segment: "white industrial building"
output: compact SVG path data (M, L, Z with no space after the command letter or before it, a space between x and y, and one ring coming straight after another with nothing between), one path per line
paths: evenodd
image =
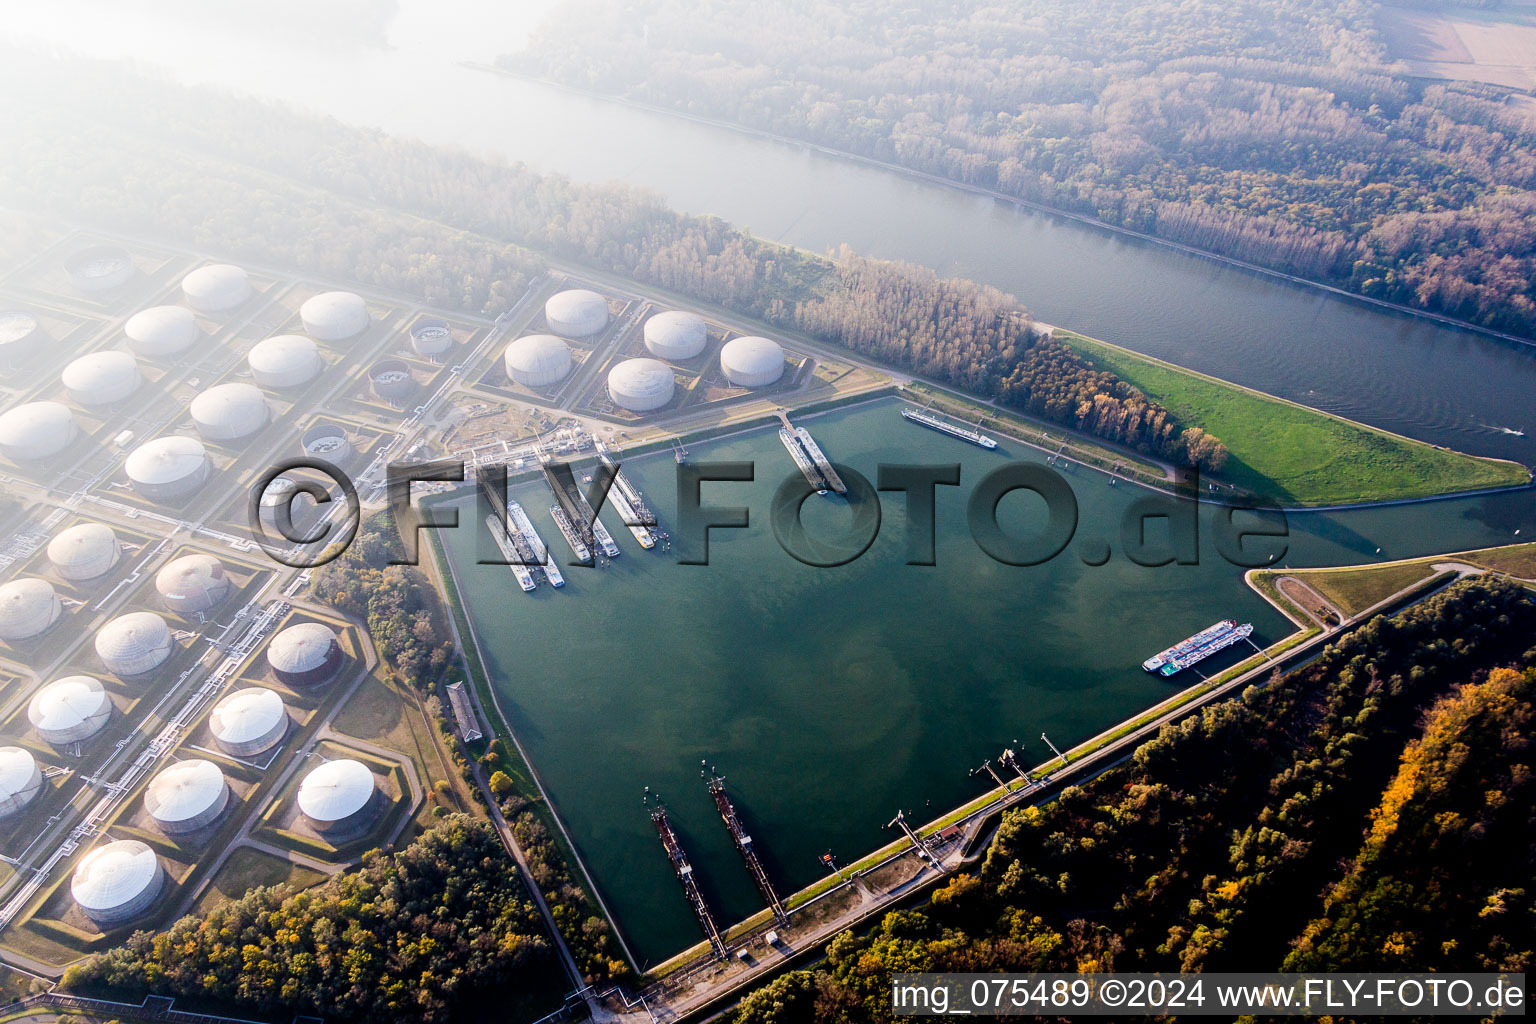
M197 430L205 439L213 441L230 441L247 437L259 431L269 423L271 414L266 398L258 387L245 383L226 383L208 388L195 397L190 404L189 410Z
M41 792L43 787L43 776L35 759L29 751L15 746L0 747L0 819L9 818L26 809Z
M545 317L547 325L552 332L572 338L583 338L596 334L608 324L610 315L607 300L596 292L585 289L572 289L559 292L549 298L545 305Z
M653 358L632 358L619 363L610 370L607 380L608 393L613 402L624 409L635 412L646 412L661 408L671 401L675 387L673 372L667 364Z
M56 623L62 615L62 604L52 584L43 579L28 577L14 580L0 586L0 640L13 641L25 640L40 635Z
M69 408L59 402L39 401L17 406L0 415L0 450L9 458L16 461L34 461L50 457L65 449L78 435L78 426Z
M216 745L224 752L234 757L247 758L258 756L276 747L286 736L290 723L287 709L279 693L263 687L246 687L229 694L217 703L210 714L209 726Z
M708 338L707 324L700 316L684 311L665 311L648 318L644 326L644 342L648 351L659 359L670 361L683 361L697 357L705 348Z
M75 868L71 884L71 893L77 905L98 927L107 928L127 923L144 915L153 907L165 886L165 871L152 848L139 840L122 840L108 843L88 853Z
M161 831L169 836L184 835L205 828L217 820L228 806L231 794L224 774L214 762L204 759L191 759L170 764L151 779L145 792L144 807Z
M304 302L300 309L300 316L306 333L316 339L323 341L342 341L358 335L369 326L371 319L365 300L360 296L350 291L332 291L319 294Z
M243 268L228 264L212 264L192 271L183 278L182 289L187 302L192 308L205 313L225 312L241 305L252 295L252 287L247 273Z
M64 530L52 539L47 548L47 555L59 577L71 581L86 581L102 576L116 565L120 556L120 546L114 531L107 525L99 523L81 523Z
M56 747L61 747L87 739L101 731L111 718L113 705L99 679L85 675L71 675L48 683L33 696L28 708L28 721L40 738Z
M720 349L720 364L723 372L732 385L751 388L762 387L776 382L783 374L785 363L785 352L778 343L768 338L757 336L742 336L728 342Z
M298 623L282 630L273 637L266 649L266 658L276 678L289 685L304 687L319 685L333 678L344 660L344 655L337 636L330 628L319 622Z
M570 348L564 340L551 334L536 334L523 337L510 344L504 352L503 358L506 374L515 381L528 387L541 388L555 384L569 373L573 364Z
M197 553L180 557L165 565L156 575L155 585L161 601L170 612L189 618L210 611L226 599L232 589L232 582L220 560L211 555Z
M94 645L97 654L108 671L120 677L127 678L141 676L154 671L169 659L175 647L174 639L165 620L157 613L140 611L123 614L109 621L96 634Z
M92 407L111 405L126 399L138 389L143 379L132 354L119 350L104 350L81 356L67 365L61 375L61 381L72 400L83 406Z
M247 361L255 382L264 388L283 389L296 387L312 380L323 371L325 364L314 341L301 335L278 335L259 342L248 352Z
M205 448L197 439L181 435L169 435L146 442L133 450L125 460L125 469L133 490L148 500L163 503L175 502L189 496L198 490L210 475L212 467Z
M299 810L316 831L334 839L343 839L363 833L372 825L377 809L379 794L373 774L367 766L354 759L330 760L313 769L301 782L297 796Z
M181 306L157 306L140 311L128 319L124 328L129 347L136 356L155 358L177 355L193 347L201 335L193 312Z

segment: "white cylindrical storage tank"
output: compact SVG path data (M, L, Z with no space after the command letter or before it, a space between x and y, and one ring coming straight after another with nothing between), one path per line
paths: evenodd
M62 604L52 585L45 580L29 577L13 580L0 587L0 639L8 641L26 640L42 633L55 624L62 615Z
M248 758L264 754L279 744L286 736L289 726L288 712L279 694L263 687L246 687L229 694L216 704L210 715L209 727L217 746L230 756Z
M346 291L333 291L319 294L304 302L299 311L306 334L321 341L338 341L347 339L359 334L369 326L371 319L365 300L357 294Z
M451 329L447 321L439 318L426 318L416 322L410 329L411 344L414 350L420 355L430 358L435 358L442 355L452 347L453 341Z
M609 310L607 300L596 292L585 289L572 289L559 292L548 299L545 306L545 316L547 324L551 331L568 337L581 338L595 334L603 329L609 322Z
M371 823L378 793L373 774L365 764L353 759L339 759L326 762L312 770L301 782L297 796L299 809L315 830L330 836L347 836L365 831Z
M23 362L43 349L50 340L35 316L22 310L0 311L0 366L13 366Z
M78 435L78 427L70 410L60 402L40 401L21 405L0 414L0 449L7 457L16 461L35 461L55 455L66 448Z
M778 343L768 338L757 336L744 336L731 340L720 349L720 366L726 377L733 385L752 388L765 386L779 380L783 373L785 362L784 351Z
M667 311L656 314L646 321L644 328L644 342L648 351L657 358L670 361L680 361L695 358L702 352L707 342L708 334L705 321L695 314L683 311Z
M135 448L125 461L125 469L134 491L153 502L172 502L190 496L206 481L212 469L205 447L194 438L180 435L171 435L152 440Z
M207 759L192 759L171 764L153 777L145 790L144 807L163 834L174 836L195 832L208 826L218 819L228 805L230 792L226 779L217 765Z
M61 375L61 381L71 399L83 406L92 407L110 405L124 400L137 390L143 380L131 353L118 350L105 350L79 357L67 365Z
M228 311L244 303L253 293L246 271L238 266L227 264L212 264L193 271L183 278L182 287L186 300L191 307L201 312L212 313Z
M248 352L247 361L254 379L260 386L273 389L283 389L299 386L312 380L323 371L325 364L314 341L301 335L279 335L261 341Z
M47 548L47 554L56 572L61 578L72 581L82 581L94 579L108 572L117 562L120 556L120 546L114 530L102 523L81 523L64 530L51 540Z
M107 670L120 677L133 677L152 672L166 662L174 649L174 640L166 622L160 615L150 612L131 612L112 619L96 634L94 645L96 652Z
M515 381L529 387L540 388L552 385L565 377L572 369L572 356L568 345L561 339L551 334L537 334L523 337L510 344L504 352L503 359L506 374Z
M186 617L190 617L212 610L226 599L232 587L232 581L218 558L206 554L192 554L175 559L157 572L155 584L162 603L173 613Z
M76 251L65 258L64 269L72 285L81 291L89 293L105 291L120 287L133 279L137 271L128 252L119 246L111 245L97 245Z
M192 311L180 306L157 306L135 313L126 323L124 329L130 348L136 355L153 358L175 355L187 350L195 344L201 334Z
M622 408L636 412L652 411L666 405L673 398L675 382L671 368L658 360L649 358L635 358L621 362L610 370L607 380L607 388L610 398Z
M28 709L28 721L40 738L56 747L60 747L87 739L105 727L112 714L112 702L98 679L84 675L74 675L61 678L46 685L33 696Z
M276 678L287 684L301 687L318 685L331 679L341 667L344 657L338 638L330 628L319 622L307 622L288 627L274 636L268 645L266 653L267 660Z
M89 919L99 927L106 928L128 923L142 916L151 909L164 888L165 873L156 854L150 846L138 840L121 840L108 843L88 853L75 869L71 883L71 893L76 903Z
M258 432L269 423L270 409L261 390L252 384L240 383L226 383L209 388L197 395L190 404L190 412L197 430L205 439L216 441L237 440Z
M21 812L34 801L43 788L43 778L39 767L33 755L25 749L14 746L0 747L0 819L5 819Z

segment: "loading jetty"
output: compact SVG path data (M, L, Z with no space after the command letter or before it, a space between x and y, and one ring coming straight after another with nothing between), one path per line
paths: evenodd
M651 809L650 817L688 900L716 958L724 961L729 954L726 944L713 919L712 915L693 875L693 870L670 823L665 805L657 797ZM646 802L649 806L652 798L647 790Z
M541 568L551 585L557 588L563 586L565 581L548 546L544 543L524 510L517 502L508 500L507 505L509 526L522 535L523 541L530 553L530 560Z
M623 522L643 548L649 550L655 546L656 538L650 527L658 521L646 502L643 495L623 472L621 466L613 461L609 450L599 442L598 451L602 462L614 470L614 480L607 499L618 512Z
M577 485L574 476L567 466L558 471L552 463L545 461L542 467L545 478L571 525L575 528L580 542L590 552L600 548L606 557L615 558L621 554L620 550Z
M505 523L493 514L486 516L485 521L487 528L524 592L532 592L536 587L536 583L527 566L532 561L517 549L517 542L510 533Z
M847 487L808 431L804 427L795 428L784 411L780 410L776 414L784 424L778 432L781 442L809 484L821 494L832 492L846 496Z
M573 552L579 561L586 562L591 561L591 552L580 536L563 509L558 504L550 505L550 514L560 531L566 539Z
M752 840L745 830L724 787L724 779L711 769L707 775L707 788L746 866L775 920L781 924L786 923L788 919L787 911L776 894L765 869L755 851Z

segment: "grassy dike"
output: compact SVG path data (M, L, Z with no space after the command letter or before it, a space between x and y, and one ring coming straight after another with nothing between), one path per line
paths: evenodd
M1059 328L1054 336L1101 368L1121 377L1170 410L1181 422L1202 427L1225 443L1232 457L1219 477L1234 486L1294 508L1417 499L1462 492L1523 485L1531 481L1531 472L1517 463L1467 455L1387 432L1243 387Z

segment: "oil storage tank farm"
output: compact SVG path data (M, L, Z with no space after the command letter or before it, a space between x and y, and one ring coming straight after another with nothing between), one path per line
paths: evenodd
M120 546L114 531L108 525L97 523L82 523L65 529L52 539L47 548L47 555L56 573L62 578L73 582L92 580L105 574L117 564L120 556Z
M535 334L518 339L509 345L503 355L504 368L508 376L517 383L534 388L548 387L563 379L571 370L573 363L570 348L564 340L551 334Z
M360 835L370 827L378 811L379 795L372 772L365 764L353 759L339 759L326 762L312 770L301 782L297 796L298 806L304 817L317 832L334 840Z
M0 750L0 821L13 816L24 810L37 798L43 787L43 778L39 767L33 755L25 749L14 746L2 746Z
M161 831L168 836L184 835L205 828L218 819L229 804L230 792L226 779L217 765L207 759L191 759L171 764L152 778L144 795L144 807Z
M600 332L609 323L609 311L607 301L602 295L588 289L571 289L556 293L547 300L545 306L545 319L550 330L558 334L573 338L585 338Z
M151 612L130 612L112 619L96 634L94 645L96 652L106 669L122 679L143 676L156 670L168 660L174 648L174 641L166 621L158 614Z
M157 358L175 355L192 348L201 335L193 313L182 306L156 306L141 311L131 316L123 328L129 347L135 355L150 358Z
M411 344L413 349L418 355L438 361L452 347L453 341L451 330L447 321L439 318L426 318L416 322L410 329Z
M58 622L62 614L62 603L53 586L43 579L29 577L14 580L0 586L0 640L11 641L27 640L40 635Z
M132 354L119 350L105 350L79 357L67 365L61 375L61 382L72 400L85 407L97 407L111 405L126 399L138 389L143 379Z
M778 343L768 338L757 336L743 336L732 340L722 347L720 354L721 369L731 384L742 387L753 388L766 386L779 380L783 373L785 362L784 351Z
M16 366L41 351L46 345L49 339L36 317L24 311L14 310L0 311L0 367Z
M76 868L71 881L71 894L82 912L99 927L106 928L128 923L146 914L155 905L164 887L165 873L152 847L138 840L121 840L108 843L88 853Z
M656 314L647 320L644 327L644 341L646 349L658 359L670 361L683 361L697 357L703 351L708 339L707 325L701 317L684 311L667 311Z
M645 412L659 409L671 401L675 388L673 372L667 364L653 358L636 358L623 361L610 370L607 380L607 388L610 398L616 405L633 412Z
M78 435L78 426L69 408L59 402L41 401L21 405L0 414L0 451L13 461L24 462L41 460L59 453L71 444Z
M278 745L286 736L289 726L288 712L279 694L263 687L246 687L229 694L217 703L210 714L209 723L210 731L218 748L233 757L248 758L264 754Z
M164 566L156 575L155 585L162 604L171 612L189 618L211 611L227 598L232 588L232 582L219 559L208 554L191 554L176 559Z
M33 696L28 708L28 720L33 729L42 740L58 748L90 738L102 730L111 718L113 705L99 679L85 675L70 675L48 683Z
M190 272L182 279L182 290L187 302L192 308L204 313L216 313L229 311L243 304L253 293L246 270L232 264L212 264Z
M317 340L333 342L350 339L361 333L369 326L371 319L365 300L357 294L346 291L332 291L319 294L304 302L299 311L306 333Z
M129 282L138 272L127 250L115 245L97 245L78 250L70 254L64 261L64 269L72 286L85 293L97 293L112 290Z
M252 347L247 356L247 362L255 382L262 387L274 390L281 390L296 387L311 381L323 371L325 364L314 341L301 335L278 335L264 340Z
M159 503L171 503L190 496L207 480L211 472L211 464L204 446L194 438L181 435L168 435L142 444L131 452L125 462L125 469L133 490L148 500Z
M266 657L275 677L286 684L298 687L312 687L328 681L339 671L345 657L336 634L322 623L308 622L288 627L274 636L266 649Z
M232 441L247 437L258 432L268 424L271 414L266 398L259 388L251 384L236 382L216 385L203 391L192 400L189 410L197 430L206 439L212 441Z

